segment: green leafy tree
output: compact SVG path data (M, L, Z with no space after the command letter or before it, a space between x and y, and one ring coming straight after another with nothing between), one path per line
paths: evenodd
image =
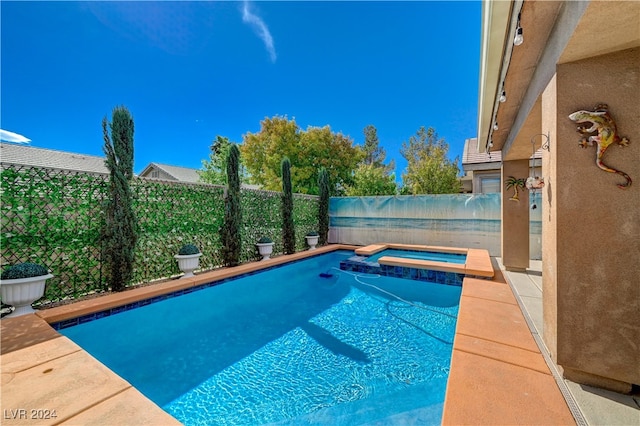
M361 149L353 145L353 141L340 133L333 133L329 127L310 127L305 131L301 131L295 122L284 117L265 118L261 123L261 130L257 133L248 133L243 136L242 152L252 182L261 185L264 189L279 190L280 184L280 160L285 156L290 159L293 192L299 193L318 194L317 171L319 167L325 167L333 184L331 190L332 196L342 192L344 187L351 184L353 173L363 156Z
M393 195L397 194L397 187L394 174L388 174L384 167L376 166L372 164L360 164L354 174L353 181L353 185L346 187L346 196L370 196Z
M307 193L317 195L319 191L317 178L318 168L323 167L328 171L330 184L330 195L340 195L344 193L344 188L353 183L353 173L363 156L362 150L358 147L353 145L352 139L340 133L333 133L328 125L324 127L309 127L301 135L301 141L294 174L294 188L295 192Z
M103 148L106 156L105 163L110 172L109 187L109 197L104 205L105 219L101 232L101 237L103 252L103 258L107 268L107 278L110 288L114 291L119 291L125 288L133 278L133 267L137 237L137 223L132 203L132 194L130 186L130 182L133 176L133 145L134 123L132 116L126 107L120 106L113 109L111 123L104 117L102 123L104 144Z
M361 196L394 195L397 193L397 186L395 182L395 176L392 172L395 168L395 164L392 160L388 166L384 164L386 154L384 148L380 147L376 129L373 125L369 125L364 128L365 141L362 150L365 156L354 172L351 185L346 186L345 190L345 194L349 196Z
M321 167L318 174L319 199L318 222L319 244L324 245L328 243L329 220L330 185L329 180L329 176L326 168Z
M388 166L384 164L386 153L383 147L379 146L379 140L376 127L372 125L369 125L364 128L365 141L362 150L363 148L364 155L363 164L384 168L388 172L389 172L395 169L395 163L392 159Z
M198 171L203 182L219 185L227 185L227 159L230 147L236 144L225 137L218 135L210 147L210 151L209 160L202 160L202 170ZM240 158L239 174L241 183L246 181L247 177L242 162L242 158Z
M202 163L203 169L199 173L202 180L208 183L220 185L227 185L227 158L229 151L229 149L232 144L227 137L223 137L218 135L210 147L210 151L209 160L203 160Z
M261 130L257 133L246 133L243 137L241 148L243 158L248 171L251 176L251 182L259 185L268 190L280 191L281 185L281 164L282 158L296 152L300 137L298 125L294 121L278 116L271 118L265 118L261 123Z
M236 144L232 144L228 150L226 165L228 187L227 194L225 201L224 224L222 228L222 239L224 263L228 266L235 266L239 264L241 251L241 240L240 229L242 222L242 216L240 194L240 179L239 175L240 159L240 152Z
M295 252L295 228L293 214L293 196L291 178L291 164L289 159L286 156L281 163L282 185L283 192L282 199L283 236L284 254L291 254Z
M449 146L444 139L439 138L434 129L421 127L414 136L402 144L401 153L408 163L407 169L402 176L404 186L402 192L406 194L430 194L459 193L461 185L459 179L458 156L453 162L447 157Z

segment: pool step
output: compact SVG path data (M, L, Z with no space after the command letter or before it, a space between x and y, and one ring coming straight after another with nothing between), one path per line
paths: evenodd
M409 266L393 265L366 261L367 257L359 256L354 256L346 260L340 261L340 270L366 274L370 274L428 282L449 285L461 286L464 278L464 273L458 272L439 271L434 269L417 268Z
M377 262L369 261L370 255L390 247L406 249L420 249L424 250L430 246L397 245L387 244L377 244L355 250L355 255L346 260L340 262L340 269L348 271L424 281L435 282L435 283L461 286L463 278L467 276L478 278L491 278L495 275L488 250L482 249L465 249L449 248L450 253L458 252L463 249L466 253L466 260L464 264L459 264L437 261L386 256L380 257ZM439 248L441 252L443 248Z

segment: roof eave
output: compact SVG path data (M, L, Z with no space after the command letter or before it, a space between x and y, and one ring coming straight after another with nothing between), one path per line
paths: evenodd
M508 34L509 25L511 20L511 12L513 4L522 2L496 1L482 1L482 10L481 59L480 67L479 96L477 133L478 141L478 152L486 151L490 131L495 108L495 103L499 94L501 79L501 72L503 65L505 41Z

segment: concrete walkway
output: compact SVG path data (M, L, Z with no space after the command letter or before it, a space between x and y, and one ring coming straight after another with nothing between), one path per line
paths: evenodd
M443 426L472 425L572 425L576 423L551 371L530 330L515 296L499 268L495 264L495 275L491 280L465 277L463 283L457 324L442 420Z
M561 378L556 369L555 374L559 386L563 392L578 424L595 425L640 425L640 395L626 395L575 383ZM511 288L516 296L529 325L532 334L540 347L541 352L547 355L550 361L549 352L542 340L543 330L542 295L542 262L531 260L529 269L525 272L516 272L506 271L498 257L497 262Z

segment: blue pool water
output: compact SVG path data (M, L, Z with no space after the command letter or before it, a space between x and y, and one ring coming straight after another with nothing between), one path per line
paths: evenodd
M440 424L450 362L461 288L408 280L339 271L336 267L353 252L342 251L317 256L187 294L60 330L185 425L299 424L303 423L348 425L374 422Z
M398 257L402 258L435 261L463 264L466 262L466 255L464 254L435 252L429 251L414 251L408 250L386 249L371 256L367 257L366 262L377 262L380 257L387 256Z

